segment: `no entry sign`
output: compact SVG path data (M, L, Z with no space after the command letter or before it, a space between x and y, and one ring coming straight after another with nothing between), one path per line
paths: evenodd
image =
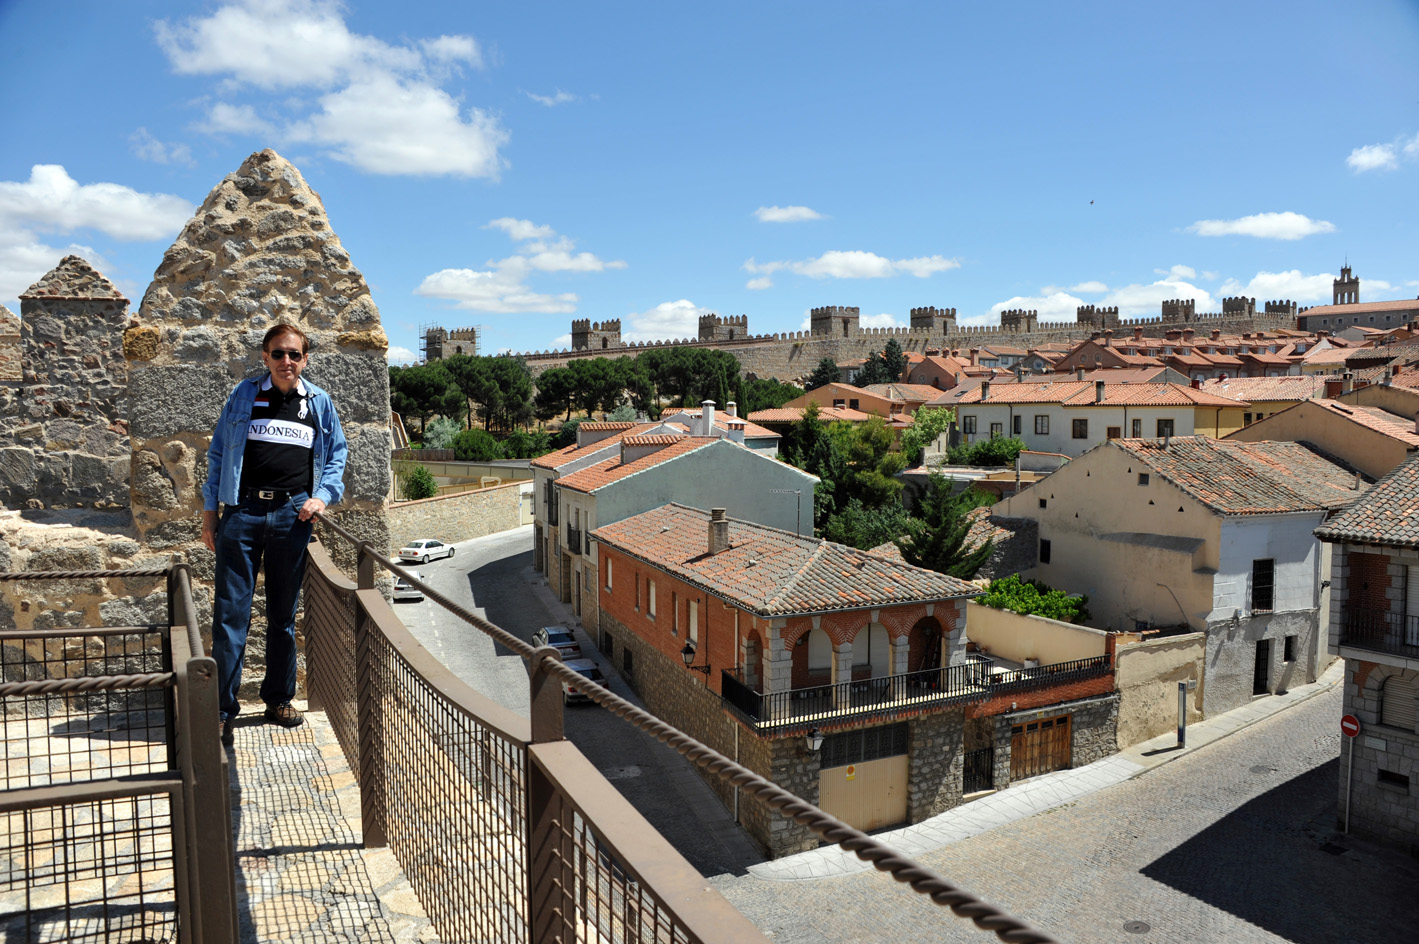
M1341 730L1344 735L1351 738L1356 737L1360 731L1360 721L1353 715L1347 714L1342 717L1340 724Z

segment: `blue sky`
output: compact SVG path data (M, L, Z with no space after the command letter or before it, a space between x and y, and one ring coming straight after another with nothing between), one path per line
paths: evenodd
M1038 308L1042 320L1071 320L1077 303L1118 305L1126 317L1157 315L1161 298L1192 297L1209 312L1228 294L1328 303L1332 277L1348 256L1367 300L1419 295L1415 208L1419 206L1419 6L1412 2L1249 4L931 3L485 4L228 0L224 2L0 0L9 81L0 86L0 114L10 142L0 155L0 301L18 313L17 295L71 250L89 258L137 304L162 254L205 194L254 150L270 146L295 163L322 197L335 229L372 286L397 361L414 355L419 325L485 326L484 353L565 346L571 318L621 318L628 339L693 336L698 313L747 314L753 332L799 330L817 305L859 305L866 324L906 324L911 306L955 307L963 323L994 323L1003 308Z

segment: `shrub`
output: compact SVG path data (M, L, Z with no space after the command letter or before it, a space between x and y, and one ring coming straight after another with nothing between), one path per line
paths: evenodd
M577 429L582 421L580 417L568 421L562 425L552 444L554 448L562 448L577 444Z
M402 489L405 500L414 500L436 496L438 492L438 487L434 477L424 465L418 465L401 476Z
M456 458L461 461L487 461L504 458L501 446L495 437L484 429L468 429L461 432L454 438L453 445Z
M431 420L424 432L424 447L430 449L448 449L462 428L458 421L444 417Z
M630 403L624 403L611 410L607 415L607 421L616 422L635 421L637 418L637 411Z
M984 605L1028 615L1037 615L1064 622L1083 624L1088 620L1087 596L1072 596L1048 586L1036 580L1022 581L1017 574L991 582L985 595L976 601Z

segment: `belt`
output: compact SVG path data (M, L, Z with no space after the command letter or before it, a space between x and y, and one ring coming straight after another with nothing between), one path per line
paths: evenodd
M252 489L244 489L241 496L243 501L255 500L272 501L286 501L305 490Z

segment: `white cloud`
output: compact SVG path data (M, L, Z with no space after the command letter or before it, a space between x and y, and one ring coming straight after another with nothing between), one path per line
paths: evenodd
M549 96L528 92L524 92L530 99L547 107L554 107L563 104L579 101L579 96L558 89L553 95Z
M1196 279L1197 275L1196 271L1193 267L1180 264L1175 264L1167 270L1159 269L1154 269L1155 274L1176 280L1189 280Z
M871 328L894 328L907 327L909 323L902 321L890 313L882 313L875 315L862 315L859 319L860 326Z
M698 336L698 320L701 315L709 314L711 310L697 305L685 298L671 302L664 302L644 312L628 314L625 319L626 325L623 329L623 339L630 341L652 341L694 338Z
M387 349L386 356L386 360L388 364L400 364L405 365L417 362L417 356L415 352L407 348L400 346L391 346Z
M32 232L0 226L0 299L14 300L56 265L66 255L79 255L101 272L109 267L106 260L92 247L75 243L60 247L49 245L39 240Z
M768 289L774 285L770 276L762 276L751 279L746 282L746 289L755 291Z
M1368 145L1353 149L1346 159L1347 165L1357 173L1380 169L1390 170L1398 167L1397 150L1393 144L1379 144L1377 145Z
M485 225L484 229L501 229L513 240L520 241L535 239L546 239L555 236L555 230L547 225L539 225L527 220L522 220L509 217L502 217L491 221Z
M113 238L128 241L143 241L175 236L195 211L193 205L175 195L142 193L122 185L111 183L78 184L62 166L37 164L32 167L29 181L0 181L0 231L14 228L66 233L85 228L96 229Z
M1198 313L1220 310L1220 306L1207 291L1179 278L1164 278L1149 284L1134 284L1112 290L1099 304L1119 308L1120 318L1133 318L1159 315L1161 311L1161 302L1170 299L1194 299Z
M1328 273L1305 275L1297 269L1281 272L1271 272L1261 271L1245 284L1236 279L1228 279L1219 290L1222 295L1229 297L1238 295L1265 300L1278 300L1285 299L1305 303L1324 301L1328 303L1332 296L1333 275Z
M760 222L779 223L797 222L822 219L822 215L807 206L759 207L753 214Z
M783 270L817 279L828 278L883 278L906 274L925 278L936 272L959 268L960 262L937 255L898 260L892 260L871 252L834 250L826 252L819 257L797 261L778 261L759 263L752 258L743 263L744 270L756 275L769 276L778 271ZM769 287L766 283L752 287Z
M588 252L573 252L575 241L557 234L550 226L510 217L491 220L484 228L501 230L522 244L511 257L486 262L483 270L464 268L444 269L427 276L416 290L416 294L452 301L458 308L504 313L538 312L567 313L575 311L579 296L573 293L544 294L533 291L526 282L533 273L591 273L628 267L623 260L606 261Z
M509 139L496 117L478 108L467 108L441 85L463 65L482 67L483 61L477 42L468 35L444 35L401 46L348 30L341 5L331 0L233 0L209 15L174 23L159 21L155 26L156 40L177 73L220 77L219 92L235 91L249 85L269 92L296 92L262 105L263 117L254 105L217 101L196 128L211 133L275 136L287 142L316 144L333 158L372 173L496 178L504 163L498 153Z
M550 349L554 350L569 349L571 346L572 338L570 333L566 333L558 336L552 340Z
M269 136L277 133L275 126L260 116L252 105L233 105L219 101L209 108L205 119L193 125L194 130L216 135L229 134L237 134Z
M1186 230L1201 236L1217 236L1238 235L1269 239L1297 240L1306 236L1335 232L1335 226L1327 221L1311 219L1301 214L1288 211L1284 212L1266 212L1229 220L1199 220ZM1190 268L1188 278L1196 277Z
M1080 283L1070 287L1067 291L1075 293L1102 293L1108 291L1108 287L1105 283L1095 280Z
M167 144L154 137L145 127L139 127L129 138L130 146L135 156L143 160L161 164L178 164L186 166L195 166L188 146L184 144Z
M1001 312L1015 309L1036 310L1040 323L1075 322L1077 306L1084 304L1083 300L1065 291L1057 290L1038 296L1016 296L991 306L987 315L961 317L959 323L968 325L999 324Z

